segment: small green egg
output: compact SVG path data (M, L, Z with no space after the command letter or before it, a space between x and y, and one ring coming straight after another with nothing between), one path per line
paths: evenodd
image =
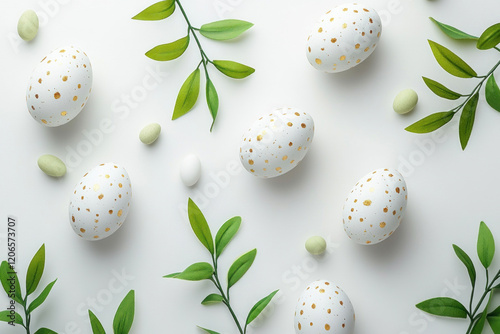
M406 114L414 109L418 101L418 95L414 90L410 89L405 89L398 93L394 100L393 104L393 108L396 113L401 114Z
M160 134L161 130L161 126L157 123L151 123L143 128L139 134L139 138L141 142L147 145L149 145L155 142L158 138Z
M37 162L40 169L46 174L53 177L61 177L65 175L66 171L66 167L63 161L53 155L47 154L39 157L38 162Z
M320 255L324 253L326 249L327 245L325 240L323 237L319 236L312 236L306 241L305 246L306 250L310 253L314 255Z
M39 20L37 14L32 10L26 10L19 19L17 27L18 33L21 38L26 41L30 41L34 39L38 33L39 25Z

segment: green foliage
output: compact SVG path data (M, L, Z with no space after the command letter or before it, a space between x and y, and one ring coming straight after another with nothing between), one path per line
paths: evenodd
M208 71L208 66L212 65L223 74L232 78L241 79L251 75L255 70L248 66L232 61L212 61L207 55L201 44L198 34L212 40L224 41L236 38L252 27L252 23L246 21L231 19L222 20L204 24L199 28L192 25L182 5L180 0L168 0L158 2L148 7L132 18L136 20L153 21L168 18L174 13L176 8L179 9L187 25L187 36L170 43L159 45L146 52L146 56L157 61L170 61L179 58L187 49L191 41L190 35L194 39L199 51L201 59L195 71L184 82L178 94L174 108L172 119L174 120L188 113L194 106L198 98L201 78L199 66L203 66L206 82L205 92L207 105L213 120L210 128L212 132L218 113L219 107L219 96Z
M476 71L465 61L449 49L433 41L429 40L429 44L432 52L437 62L443 69L452 75L459 78L480 80L470 94L460 94L429 78L423 77L424 82L433 93L442 98L450 100L454 100L463 99L463 101L457 106L448 111L440 112L432 114L414 123L406 128L407 131L420 134L435 131L452 120L455 115L461 111L459 127L459 135L462 151L467 147L471 135L482 86L486 83L484 93L487 102L495 110L500 112L500 90L495 81L494 74L495 70L500 66L499 60L486 75L478 75ZM476 41L476 47L480 50L487 50L494 49L499 52L500 50L497 46L500 42L500 24L494 25L485 30L479 38L464 32L456 28L438 21L431 17L430 19L449 37L456 40L469 40Z
M130 290L120 304L115 314L113 322L113 334L128 334L132 326L135 314L135 290ZM88 310L91 327L93 334L106 334L106 333L102 324L94 313L90 310Z
M477 255L485 270L486 282L484 291L480 297L475 296L476 290L476 281L477 275L475 267L469 255L457 245L452 245L455 253L459 259L464 265L468 272L471 284L471 294L468 308L458 301L448 297L439 297L426 300L416 305L417 308L432 315L455 318L469 318L469 325L465 334L481 334L487 322L495 334L500 333L500 306L493 311L488 313L494 292L498 288L500 280L500 269L492 279L489 274L489 268L493 259L495 251L495 244L493 236L491 232L485 223L481 222L480 224L477 243ZM474 307L473 304L475 300L478 300Z
M227 287L224 289L219 279L218 260L223 251L233 239L240 227L241 223L241 217L234 217L228 220L219 228L214 241L207 221L200 209L190 198L188 201L188 215L190 224L193 231L201 243L207 250L212 260L212 264L205 262L199 262L192 265L180 273L175 273L164 276L166 278L174 278L194 281L205 280L210 280L216 288L217 293L212 293L203 299L201 304L206 306L221 303L225 305L230 313L237 327L240 334L246 334L248 325L266 308L278 291L277 290L262 299L255 304L248 314L244 327L236 315L230 303L230 290L247 272L251 267L255 259L257 252L256 248L244 254L234 261L228 270L227 279ZM219 334L218 332L198 326L202 330L210 334Z

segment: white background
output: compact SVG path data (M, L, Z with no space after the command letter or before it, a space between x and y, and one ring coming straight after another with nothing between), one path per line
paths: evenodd
M222 43L201 39L207 53L212 59L231 59L253 66L257 72L246 80L234 81L210 69L221 100L218 120L213 133L209 133L210 117L202 94L193 111L175 122L170 120L176 95L183 81L199 62L199 52L193 44L179 60L158 64L143 55L151 47L183 37L187 28L179 11L163 22L134 21L130 18L153 2L145 1L22 0L0 2L0 114L0 218L0 259L6 259L6 216L18 217L18 267L23 283L28 262L42 243L46 244L47 262L41 286L59 278L48 300L33 314L33 329L44 326L63 333L91 333L87 312L92 299L97 300L93 309L109 333L116 308L129 289L136 289L136 315L132 333L199 333L196 324L227 334L237 331L223 306L203 307L199 302L213 290L210 284L162 279L163 275L184 269L193 262L210 260L189 227L184 210L190 195L201 207L214 231L231 216L243 216L242 228L222 257L221 269L227 268L237 256L256 246L259 252L253 267L233 289L232 298L237 314L243 319L253 303L275 289L281 289L280 297L248 333L293 333L294 305L302 290L315 279L328 279L338 284L350 296L356 311L356 334L464 333L468 322L426 317L413 306L419 301L444 294L468 303L468 275L450 247L457 242L480 266L474 251L479 223L483 219L500 240L498 153L500 116L481 99L474 130L466 152L461 151L456 123L446 127L436 135L415 135L403 131L406 126L431 113L456 105L435 96L422 84L421 75L429 76L463 93L471 91L474 81L453 78L438 67L427 45L428 37L451 48L471 63L478 73L486 73L498 59L496 51L478 52L471 43L458 43L447 38L428 20L429 15L476 35L498 21L498 0L390 0L365 1L382 15L384 26L380 44L370 59L353 69L333 76L313 70L305 58L305 41L314 22L340 1L256 0L194 0L182 2L194 26L225 18L240 18L256 24L239 40ZM301 165L284 176L269 180L256 179L240 167L218 185L214 179L228 173L228 165L237 165L240 136L259 115L281 106L295 106L313 115L317 127L313 146ZM25 90L32 68L53 49L69 44L79 45L90 57L94 73L93 91L87 106L75 120L59 128L45 128L32 119L25 107ZM345 235L341 221L343 200L357 180L372 170L384 167L396 167L405 175L409 191L407 214L397 232L383 243L369 247L354 244ZM70 193L83 174L103 161L124 165L132 179L133 201L126 223L115 235L101 242L83 242L70 228L67 211ZM185 188L178 177L179 161L190 152L199 155L203 166L202 180L193 188ZM29 44L16 39L17 18L28 7L38 12L42 23L38 37ZM43 174L35 164L40 154L57 154L72 167L64 178L54 179ZM410 114L403 117L392 112L393 97L404 88L413 88L420 94L419 106ZM150 71L162 72L157 88L150 90L127 113L116 112L124 95L139 94ZM98 130L102 119L112 120L113 130L91 146L84 156L69 156L86 138L84 133ZM311 257L304 249L304 241L311 235L322 235L329 241L329 252L322 258ZM162 124L161 138L149 148L137 139L141 128L152 121ZM1 324L0 333L23 333L23 328ZM120 284L115 275L124 271L127 277ZM6 307L9 300L2 294L0 304ZM481 286L485 275L478 269ZM492 265L500 266L499 256Z

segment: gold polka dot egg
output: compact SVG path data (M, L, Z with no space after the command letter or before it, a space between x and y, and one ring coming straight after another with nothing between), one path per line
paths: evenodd
M56 49L46 56L41 61L34 69L29 80L27 89L26 98L27 106L31 115L35 120L44 125L50 127L56 127L67 123L77 116L84 107L88 100L91 90L93 76L90 61L86 54L79 48L72 46L67 46Z
M367 245L374 245L384 240L393 234L400 224L405 212L407 204L407 187L403 176L396 169L378 169L366 175L358 181L349 194L345 202L343 210L343 218L344 230L351 239L357 243Z
M340 288L331 282L324 280L319 280L310 284L304 291L298 300L295 312L294 321L295 332L298 334L353 334L355 323L355 314L353 306L347 294Z
M130 180L129 176L124 168L113 163L105 163L94 168L84 175L80 181L76 186L71 196L69 207L69 216L71 225L76 234L86 240L100 240L109 236L118 230L122 225L126 218L129 211L132 193Z
M308 151L313 139L314 133L314 123L311 116L296 108L279 108L270 113L263 116L253 123L249 130L244 133L240 148L240 158L245 169L255 176L263 178L270 178L282 175L293 169L305 156Z
M368 58L376 48L382 31L382 27L381 20L377 12L371 8L360 4L346 3L326 12L314 27L307 40L306 51L307 57L312 66L321 71L332 73L341 72L349 69L359 64Z

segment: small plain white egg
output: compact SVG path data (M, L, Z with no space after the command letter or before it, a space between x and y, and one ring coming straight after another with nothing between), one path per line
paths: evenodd
M343 219L344 229L350 239L360 244L367 245L372 245L381 242L393 234L400 224L406 209L407 203L407 188L406 183L402 175L396 169L378 169L366 175L358 181L349 194L345 202L343 210Z
M130 179L128 174L124 168L112 163L106 163L98 166L87 172L76 186L71 196L69 207L69 213L70 223L76 234L86 240L101 240L108 237L117 231L121 227L127 216L129 211L131 200L132 192Z
M296 334L353 334L355 323L355 315L353 306L349 298L341 288L329 281L323 280L312 282L304 291L297 302L294 318L294 325Z
M193 186L197 183L201 176L201 163L199 157L193 154L185 156L182 161L180 167L180 177L185 186L189 187Z
M381 20L377 12L372 8L356 3L347 3L338 6L328 11L322 16L314 27L307 40L306 51L308 60L312 66L318 70L330 73L335 73L344 71L356 66L368 58L376 48L382 31L382 25Z
M240 149L240 158L242 163L246 170L257 177L266 178L270 178L285 174L298 165L300 161L304 158L312 142L314 134L314 123L312 117L304 112L296 108L279 108L268 114L264 115L254 122L250 128L243 134Z
M32 73L29 80L26 95L26 101L28 109L32 117L39 123L49 127L56 127L65 124L75 118L85 106L91 93L93 75L90 61L86 54L79 48L71 46L66 46L55 50L41 60Z

